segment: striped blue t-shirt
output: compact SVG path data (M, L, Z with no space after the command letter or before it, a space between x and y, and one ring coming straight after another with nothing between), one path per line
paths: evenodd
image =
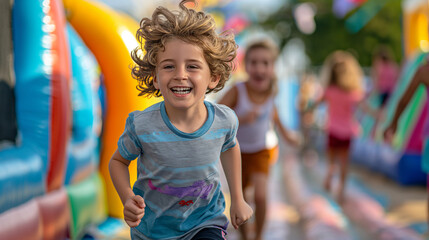
M126 159L131 160L138 158L137 170L138 176L133 188L134 193L142 196L146 202L145 214L139 226L131 230L133 239L189 239L204 227L216 227L226 230L228 221L224 213L225 203L220 184L219 162L220 154L236 145L236 134L238 126L238 121L234 111L225 106L205 101L205 105L208 111L208 118L201 128L192 133L184 133L172 125L166 113L164 102L157 103L143 111L135 111L129 114L126 123L125 130L118 142L119 153Z

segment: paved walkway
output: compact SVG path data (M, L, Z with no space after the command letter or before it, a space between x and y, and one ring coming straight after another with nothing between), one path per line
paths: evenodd
M390 179L359 166L351 165L347 188L347 196L343 204L338 204L335 199L335 192L329 193L321 188L326 167L324 159L310 162L297 159L295 155L287 155L283 154L272 170L268 192L269 196L267 223L264 235L265 240L289 239L294 240L322 240L326 239L345 240L417 240L424 239L423 234L426 230L425 218L426 212L426 191L424 186L402 186ZM229 240L239 240L239 233L233 229L229 229Z

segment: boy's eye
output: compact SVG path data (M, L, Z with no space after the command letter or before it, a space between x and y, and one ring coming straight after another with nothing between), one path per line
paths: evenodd
M170 69L173 68L173 65L166 65L162 68L166 69Z
M197 65L189 65L188 68L195 69L199 68L198 67Z

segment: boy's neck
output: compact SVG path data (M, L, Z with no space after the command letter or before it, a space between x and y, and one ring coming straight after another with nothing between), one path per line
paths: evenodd
M166 112L171 123L173 125L179 130L186 133L192 133L196 131L203 126L207 119L208 115L207 109L204 103L202 104L191 108L185 109L179 109L168 106L168 104L165 104Z
M271 93L271 89L268 89L264 91L260 91L252 89L252 86L251 88L247 82L246 85L246 90L248 94L249 99L254 103L257 104L261 104L265 103L268 98L270 97Z

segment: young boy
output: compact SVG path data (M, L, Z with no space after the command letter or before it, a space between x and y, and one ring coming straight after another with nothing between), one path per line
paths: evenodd
M218 161L220 157L231 193L231 206L230 213L232 225L236 228L250 218L253 211L244 200L241 188L241 163L239 146L236 139L238 121L233 111L225 106L204 101L205 94L222 89L232 70L237 47L232 34L217 35L213 18L203 12L199 12L185 7L185 3L195 1L181 1L179 11L171 11L159 6L154 12L151 19L143 18L137 36L144 47L145 56L141 56L142 47L132 52L132 58L137 64L132 71L133 75L139 82L140 95L164 96L164 101L156 104L143 111L136 111L129 114L124 131L118 142L118 148L112 157L109 166L111 178L124 206L124 219L131 228L132 239L225 239L228 220L224 214L225 202L221 191ZM129 184L128 164L138 157L138 178L132 189Z

